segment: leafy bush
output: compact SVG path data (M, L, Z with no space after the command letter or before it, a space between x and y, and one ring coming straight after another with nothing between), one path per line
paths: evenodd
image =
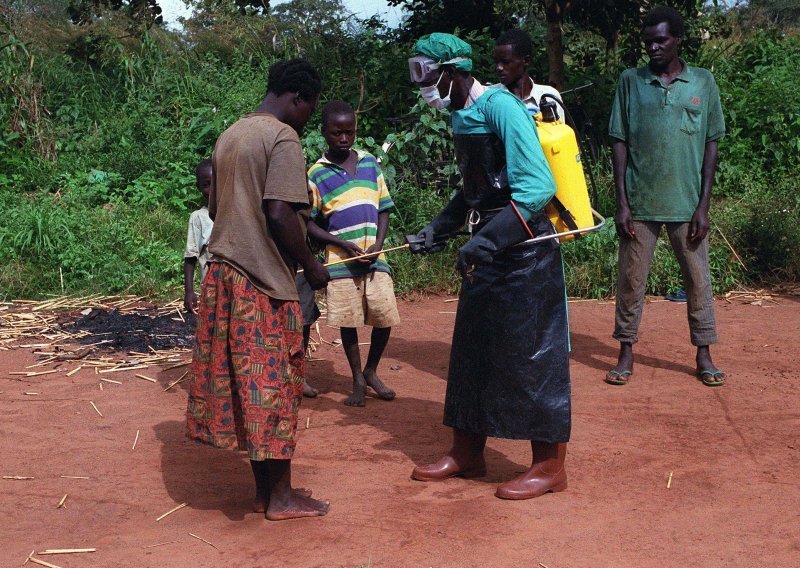
M186 220L183 214L177 214L162 206L150 207L128 205L123 203L94 207L47 195L19 200L7 196L0 200L8 221L0 230L0 289L5 297L39 297L46 293L60 291L62 275L65 292L99 291L112 293L126 291L133 293L162 295L175 289L181 282L182 254L185 235Z
M719 174L722 191L731 196L737 179L755 170L768 177L794 175L800 167L800 114L796 110L800 105L800 92L797 88L797 61L800 56L800 37L785 36L776 30L765 30L756 33L736 43L730 40L709 46L703 53L702 63L713 70L719 86L726 123L727 135L720 144L720 157Z
M718 223L747 268L746 274L751 280L762 279L773 280L796 280L800 278L800 258L797 253L800 248L800 195L797 191L797 181L792 177L783 177L771 181L752 174L739 179L736 188L737 198L728 200L719 207ZM729 259L737 267L738 261Z
M205 10L181 35L158 28L132 33L121 16L98 19L89 26L75 26L53 15L58 3L40 2L48 10L4 10L0 15L0 202L5 212L0 228L0 296L37 296L60 291L62 273L66 290L174 294L181 284L180 269L187 215L200 204L192 169L201 158L209 156L218 134L262 100L269 65L277 59L304 55L319 67L324 79L323 101L341 98L359 108L359 146L380 157L397 207L392 219L388 244L402 244L404 235L415 233L443 207L458 183L447 112L434 111L422 104L408 82L405 61L411 45L374 20L365 22L341 14L326 0L324 13L292 12L314 6L314 2L296 3L267 17L211 9L221 3L204 3ZM720 171L712 210L711 271L717 293L751 281L800 277L800 221L795 179L800 163L800 90L795 88L800 38L770 30L721 38L712 30L713 39L700 47L695 63L712 69L720 87L729 135L720 143ZM595 81L594 90L581 92L585 110L602 136L621 63L605 51L598 37L572 23L564 28L569 86ZM613 227L563 246L569 295L600 297L614 294L617 247ZM399 252L389 256L399 290L457 290L459 279L452 267L458 239L441 254L421 257ZM658 294L681 286L677 264L665 241L658 246L647 291ZM465 35L475 48L475 76L487 82L495 78L490 49L494 38L482 31ZM613 218L614 200L609 164L602 160L595 172L599 187L595 205L604 214ZM541 21L525 23L534 31L533 77L543 81L546 63ZM325 148L316 113L302 141L309 161L315 160ZM747 268L743 270L730 248L736 251Z

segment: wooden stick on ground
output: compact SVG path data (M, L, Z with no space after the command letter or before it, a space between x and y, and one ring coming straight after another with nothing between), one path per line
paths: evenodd
M66 373L66 377L70 377L75 374L83 368L83 365L79 365L79 366L72 370Z
M43 366L57 358L57 356L50 356L43 359L38 362L31 365L26 366L26 368L31 368L41 366ZM38 352L40 355L44 353L42 352Z
M104 417L102 413L101 413L96 405L93 401L90 401L91 406L92 406L99 416Z
M132 446L132 450L135 450L135 448L137 444L139 438L140 430L137 429L135 439Z
M57 509L61 508L65 506L65 502L68 496L68 494L65 494L61 499L57 505Z
M157 547L177 542L179 541L169 541L167 542L157 543L155 544L143 546L144 549L150 548Z
M78 548L74 549L49 549L35 553L39 555L58 554L65 554L88 553L95 552L98 550L95 548Z
M162 390L165 392L169 390L176 385L184 380L187 375L188 375L189 371L187 370L176 380L171 383L165 388Z
M30 556L28 560L33 563L43 566L47 568L63 568L59 566L36 558L32 556Z
M52 370L36 372L10 372L9 375L21 375L31 377L49 374L58 372L57 368Z
M182 503L162 515L156 519L156 523L171 514L177 511L182 508L186 507L189 503Z
M69 479L73 479L88 480L91 478L87 476L73 476L61 475L60 478Z
M2 479L9 480L31 480L35 479L34 477L26 476L2 476Z
M199 540L209 545L218 550L218 548L212 543L192 533L187 533L194 538Z
M667 489L670 489L671 485L672 478L673 476L673 472L671 471L670 470L667 482Z
M141 369L148 368L148 365L138 365L134 366L122 367L118 367L107 369L103 369L98 372L100 373L105 373L125 371Z
M135 377L151 382L155 383L157 382L156 379L151 378L147 376L140 374L135 374Z

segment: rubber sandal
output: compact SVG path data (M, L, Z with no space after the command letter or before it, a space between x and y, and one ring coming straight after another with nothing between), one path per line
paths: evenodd
M667 294L664 299L675 302L687 302L687 297L686 292L682 290L677 290Z
M613 370L608 372L604 380L607 383L613 385L625 385L627 384L632 373L630 370L620 371Z
M721 386L725 384L725 378L726 374L720 370L703 370L698 373L699 378L702 380L703 384L710 387Z

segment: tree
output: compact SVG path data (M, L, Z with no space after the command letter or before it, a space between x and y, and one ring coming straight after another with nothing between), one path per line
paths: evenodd
M389 6L400 6L408 16L404 21L402 26L405 38L416 38L432 32L442 32L451 33L457 30L464 32L475 31L480 31L487 28L493 37L515 24L513 14L498 10L499 4L508 4L500 1L490 0L459 1L455 0L388 0Z
M547 24L547 46L549 71L548 82L559 90L563 89L565 78L564 53L563 48L562 27L565 16L571 9L573 4L572 0L542 0L545 12L545 17Z
M264 15L269 13L270 9L270 0L194 0L192 4L196 13L237 12L244 14Z
M704 14L705 0L543 0L548 26L548 51L550 66L550 83L558 87L563 86L564 75L563 51L561 30L562 24L566 20L580 28L596 33L604 40L608 59L615 60L621 59L628 66L635 66L641 54L640 26L644 14L658 4L670 6L683 14L686 21L687 31L691 36L700 21L697 16ZM694 50L699 47L699 37L694 37L684 42L684 49Z
M81 25L90 23L108 10L124 12L137 25L142 24L148 28L155 24L163 24L162 10L157 0L72 0L67 9L68 15L73 23Z
M774 24L780 25L786 23L795 23L800 22L800 2L797 0L750 0L748 3L749 12L754 13L757 17L760 16L769 19Z
M614 60L620 59L628 66L635 66L641 53L640 29L642 19L645 13L657 5L664 5L673 7L685 17L688 36L694 36L684 42L684 50L692 51L699 48L698 25L703 26L702 16L708 11L705 6L708 2L701 0L589 0L575 2L569 16L571 21L580 27L598 34L605 40L607 57ZM717 2L712 2L707 8L711 10L715 9Z
M292 0L278 5L270 9L270 15L284 28L291 29L292 33L300 32L307 36L322 35L337 35L343 31L352 32L352 29L347 29L353 14L345 8L341 0Z
M618 50L620 33L623 29L637 28L636 20L640 20L643 2L639 0L595 0L575 3L569 18L578 25L596 33L605 40L607 54L613 54Z

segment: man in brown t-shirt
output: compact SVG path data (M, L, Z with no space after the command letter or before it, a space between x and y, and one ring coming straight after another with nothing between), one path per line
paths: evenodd
M298 411L303 394L304 362L302 315L294 280L298 263L313 289L323 288L330 277L308 248L305 239L309 207L304 160L299 135L317 106L321 85L319 75L308 62L298 59L271 65L266 96L255 112L243 116L219 137L212 156L214 181L209 199L209 214L216 223L208 246L212 256L202 288L192 366L187 415L188 437L211 445L248 452L256 483L255 510L272 520L325 515L329 503L311 498L308 491L291 488L291 460L294 450Z

